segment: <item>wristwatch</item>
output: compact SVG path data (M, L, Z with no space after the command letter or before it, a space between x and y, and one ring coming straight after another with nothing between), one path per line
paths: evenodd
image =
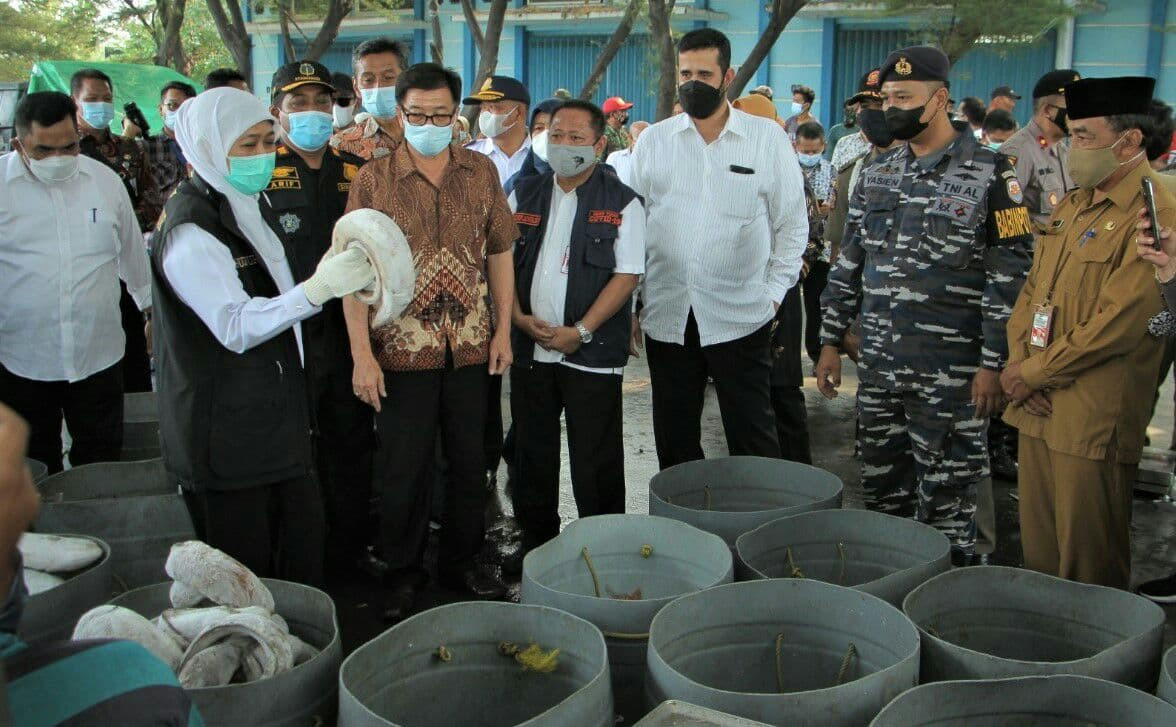
M582 321L578 321L574 325L579 334L580 338L582 344L587 344L591 342L593 338L593 333L584 325Z

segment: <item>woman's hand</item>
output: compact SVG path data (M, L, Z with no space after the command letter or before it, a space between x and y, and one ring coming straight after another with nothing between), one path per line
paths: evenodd
M1161 282L1167 282L1176 277L1176 239L1173 239L1171 228L1163 228L1160 233L1161 249L1157 251L1154 246L1155 238L1152 232L1150 218L1145 208L1140 210L1136 226L1137 232L1136 242L1138 256L1157 267L1156 276Z
M372 407L377 412L381 411L380 399L386 396L385 384L382 370L374 356L357 358L354 364L353 377L353 391L360 400Z

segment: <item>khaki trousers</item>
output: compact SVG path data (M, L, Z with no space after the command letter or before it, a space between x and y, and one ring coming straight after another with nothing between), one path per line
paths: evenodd
M1074 581L1127 589L1130 581L1130 521L1133 486L1137 465L1117 463L1113 444L1102 461L1051 451L1043 440L1021 434L1019 438L1019 507L1025 567Z

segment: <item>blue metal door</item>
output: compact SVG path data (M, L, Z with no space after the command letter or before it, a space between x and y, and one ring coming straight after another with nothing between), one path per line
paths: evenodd
M565 88L574 95L578 93L592 68L601 50L608 42L608 35L546 35L531 32L528 36L528 76L526 81L534 103L552 96L556 88ZM632 34L612 61L592 101L598 105L611 96L619 96L635 104L630 115L632 120L654 121L656 105L657 64L648 34Z

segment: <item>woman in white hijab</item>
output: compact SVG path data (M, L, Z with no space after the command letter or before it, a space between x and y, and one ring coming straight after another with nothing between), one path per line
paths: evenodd
M311 437L303 365L300 321L319 313L322 303L367 287L374 278L373 268L362 252L353 249L322 261L310 279L296 285L280 239L264 220L260 206L274 169L275 135L269 109L249 94L230 87L203 93L181 106L174 131L194 174L167 203L151 252L154 289L163 300L155 306L154 328L161 438L165 470L181 487L201 539L235 557L258 574L317 584L321 580L324 536L322 501L311 471Z

